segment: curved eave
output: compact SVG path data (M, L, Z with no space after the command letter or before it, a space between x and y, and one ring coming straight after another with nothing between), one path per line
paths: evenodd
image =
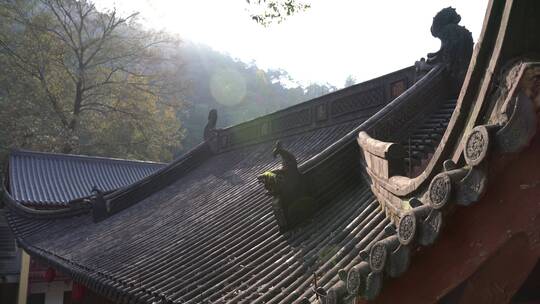
M430 245L438 239L442 228L452 212L460 213L467 212L456 206L468 206L482 200L486 192L499 193L498 189L489 188L501 180L502 169L515 163L525 170L526 164L517 160L522 154L534 168L528 170L538 171L538 163L530 157L538 148L538 136L540 100L540 55L540 23L537 17L540 12L540 2L536 1L490 1L479 44L476 48L453 116L442 140L426 169L416 178L374 176L373 170L367 170L372 178L372 188L382 205L394 205L391 215L395 224L400 245L415 248ZM365 274L373 273L372 265L364 265L365 270L349 270L349 276L344 280L348 283L366 279ZM455 277L445 291L466 279L466 273L473 273L484 259L464 267L460 277ZM350 297L343 284L334 285L332 292L341 298ZM379 241L380 250L390 250L389 239ZM425 232L435 233L431 242L425 243ZM500 234L495 236L495 242L504 243L506 236ZM533 208L529 206L529 211L523 210L515 216L522 218ZM379 252L371 252L367 260L377 259ZM445 295L440 286L432 292L441 292L436 299ZM392 261L387 258L385 268L387 273ZM423 276L430 276L438 272L430 270ZM496 252L497 248L491 247L489 254ZM359 136L365 144L366 134ZM498 199L490 195L491 204ZM520 224L515 224L523 230L528 231ZM504 215L504 211L497 211L497 215ZM359 280L354 276L361 272ZM533 246L533 252L539 248ZM491 225L499 225L491 221Z
M69 207L65 208L49 210L40 210L26 206L15 200L7 190L2 182L2 188L0 192L2 196L2 201L5 205L10 211L15 213L19 216L29 218L40 219L49 218L49 219L70 217L85 214L91 212L91 206L82 199L78 199L70 202Z
M454 213L445 218L446 227L441 236L433 246L424 249L413 257L414 263L407 272L397 279L388 280L375 304L394 304L397 297L404 303L434 303L438 302L451 303L481 303L485 301L503 303L515 302L513 297L537 262L540 255L540 207L538 203L540 188L537 183L540 179L540 138L538 134L529 147L515 155L494 155L488 159L490 169L493 173L488 176L489 185L484 196L471 207L456 209ZM416 288L419 281L423 282L423 288ZM492 286L505 286L499 289Z
M479 41L476 45L456 107L440 145L436 149L426 168L417 177L409 179L400 178L387 180L387 189L397 196L408 196L425 186L442 168L443 162L449 159L456 163L461 162L466 136L471 129L482 121L490 108L493 104L490 98L498 84L501 70L511 59L515 59L520 56L531 55L538 51L538 46L533 43L538 41L532 22L533 17L523 17L531 12L523 12L524 7L533 6L532 4L516 5L514 1L490 1L488 7Z
M6 186L12 198L23 205L39 209L49 209L68 208L69 204L81 201L89 196L92 188L96 187L104 192L110 192L139 180L166 165L161 163L77 155L39 152L23 150L14 150L10 152L6 181Z

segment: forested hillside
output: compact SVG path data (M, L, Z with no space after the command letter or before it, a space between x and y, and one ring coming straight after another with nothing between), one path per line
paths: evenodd
M336 88L330 85L312 84L306 87L299 85L285 70L262 70L253 63L247 63L234 59L230 56L213 50L209 47L188 42L183 42L180 48L180 56L185 62L181 75L182 79L187 86L185 98L186 105L180 118L186 131L184 147L190 147L201 141L203 129L207 121L208 111L213 108L217 109L219 114L218 126L224 127L254 118L330 92Z
M91 2L70 0L12 1L0 0L0 102L2 127L0 131L0 156L3 164L10 149L19 148L43 151L167 161L200 142L208 111L214 107L219 112L218 126L232 125L335 90L332 86L315 84L305 87L299 85L283 70L262 70L253 63L245 63L205 46L186 41L168 34L147 29L137 22L137 14L122 16L115 11L97 11Z

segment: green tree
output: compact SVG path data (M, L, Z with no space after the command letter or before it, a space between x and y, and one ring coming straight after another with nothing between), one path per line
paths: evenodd
M267 26L275 22L277 23L281 23L287 18L293 15L306 10L310 8L310 4L295 0L246 0L249 6L250 17L256 22L264 26Z
M2 121L7 122L6 134L1 135L2 146L19 147L69 153L87 153L113 156L168 160L180 144L183 132L175 114L182 105L180 97L182 86L174 82L170 74L176 72L171 66L162 50L172 40L160 33L145 31L135 22L136 14L121 17L115 10L99 13L91 2L70 0L12 1L1 0L0 5L0 61L5 71L0 79L0 101L7 111L2 111Z

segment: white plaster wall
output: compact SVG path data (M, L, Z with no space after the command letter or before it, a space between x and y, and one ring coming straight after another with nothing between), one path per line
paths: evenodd
M63 304L63 295L65 291L71 290L71 282L58 281L54 281L50 283L29 283L29 291L31 294L40 293L45 293L45 304Z

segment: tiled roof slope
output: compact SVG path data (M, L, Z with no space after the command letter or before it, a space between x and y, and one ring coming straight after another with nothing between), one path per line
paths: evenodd
M280 166L270 154L274 138L229 146L213 155L198 159L196 167L185 169L181 158L154 176L109 196L108 202L111 210L123 206L101 222L93 223L91 214L80 211L79 215L63 218L42 216L32 218L11 206L9 220L22 246L32 255L43 259L100 293L116 301L187 303L291 303L303 298L315 300L312 285L313 273L318 274L318 286L328 289L339 281L338 270L358 264L371 244L395 232L360 175L358 151L354 138L359 127L366 126L367 113L373 113L373 108L330 123L314 123L294 132L284 132L280 138L284 146L297 157L298 162L314 172L324 172L324 182L315 188L316 202L321 206L317 213L297 228L282 233L276 223L270 203L272 199L257 182L256 175ZM415 114L421 117L440 108L446 99L444 69L436 66L427 76L368 121L370 126L386 116L391 117L388 107L395 110L404 109L411 99L423 105L422 109L413 109ZM328 162L306 166L314 159L325 155ZM140 192L138 197L146 197L140 202L132 194L146 188L150 190ZM185 157L196 157L203 147ZM159 179L164 182L155 185L151 183Z
M163 163L108 158L87 156L15 150L10 154L9 163L9 190L11 195L15 200L24 204L39 207L49 207L64 206L70 201L80 198L89 196L94 185L105 192L117 189L133 183L164 167Z
M278 166L268 152L272 146L270 142L217 155L167 188L139 203L97 224L93 224L90 214L63 220L32 220L11 215L15 230L28 251L36 255L46 257L79 280L118 300L120 295L128 295L144 303L158 302L161 297L183 303L238 302L290 303L309 287L313 271L327 273L319 284L326 284L336 280L336 270L355 259L360 251L381 237L388 222L378 210L368 187L358 182L359 176L350 176L348 183L342 185L342 191L327 194L331 203L303 227L286 234L280 232L272 215L270 199L254 177L261 172ZM302 162L345 134L359 122L352 122L284 139L285 143Z

